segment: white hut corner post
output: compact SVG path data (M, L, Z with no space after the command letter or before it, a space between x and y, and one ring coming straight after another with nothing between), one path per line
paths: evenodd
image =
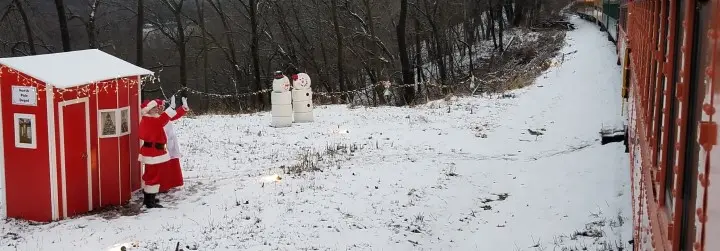
M50 188L52 215L52 220L56 220L60 219L59 197L57 173L57 154L56 135L55 130L56 126L55 115L55 99L53 86L47 84L45 85L46 99L47 119L48 139L49 162L50 174Z
M0 219L4 219L7 218L6 192L5 183L5 170L4 147L4 139L3 130L0 126L0 190L1 188L0 195ZM0 87L0 125L2 125L2 92ZM0 86L2 86L2 78L0 77ZM0 67L0 71L2 70ZM2 73L0 72L0 76Z

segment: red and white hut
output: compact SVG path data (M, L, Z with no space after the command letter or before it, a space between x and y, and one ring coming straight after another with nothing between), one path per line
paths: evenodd
M119 205L129 201L132 192L140 188L140 167L137 161L140 89L141 76L154 74L153 72L136 66L99 50L93 49L60 53L0 59L0 154L0 217L18 218L44 222L72 217L107 205Z

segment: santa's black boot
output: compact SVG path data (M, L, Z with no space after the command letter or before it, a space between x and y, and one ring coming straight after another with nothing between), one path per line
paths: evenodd
M159 204L158 205L158 200L154 197L156 197L156 194L145 193L144 200L144 205L148 208L163 208L163 206Z

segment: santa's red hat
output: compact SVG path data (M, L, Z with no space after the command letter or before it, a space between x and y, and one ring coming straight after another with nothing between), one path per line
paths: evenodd
M157 100L148 100L144 101L141 105L141 113L144 114L148 113L151 110L159 105L163 105L163 101L159 99L155 99Z

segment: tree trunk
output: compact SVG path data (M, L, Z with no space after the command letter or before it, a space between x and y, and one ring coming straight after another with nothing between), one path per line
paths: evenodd
M488 25L488 29L493 41L494 49L496 49L498 48L495 30L495 19L493 13L493 9L491 6L487 11L487 19L488 19L487 23Z
M366 20L370 34L371 38L370 43L371 50L374 56L379 56L379 48L377 44L375 27L373 19L372 5L370 0L363 0L364 5L366 12ZM368 73L371 80L371 84L374 85L378 83L379 81L377 61L375 58L369 58L369 69ZM386 102L384 95L382 93L384 88L378 85L374 91L373 98L379 100L379 104L385 104ZM377 105L378 101L374 103Z
M520 26L525 20L524 6L527 2L524 0L515 0L515 7L513 13L513 26Z
M27 37L29 48L31 55L35 55L37 54L34 40L34 36L32 30L27 14L24 9L22 3L18 0L14 0L14 2L19 11L24 24L25 32Z
M187 43L184 30L184 26L182 18L183 15L182 10L184 4L184 0L181 0L175 7L174 15L175 19L176 27L177 25L176 32L178 33L178 37L176 43L180 59L180 83L183 90L182 96L186 96L185 88L187 88L188 77L187 66L187 50L186 45Z
M339 20L338 15L338 5L337 0L332 0L332 5L331 11L336 39L337 47L337 57L338 79L340 89L343 93L341 96L343 102L347 102L348 100L347 94L344 93L348 90L346 88L344 68L343 61L344 61L343 50L343 37L340 28Z
M479 25L481 30L480 32L483 40L489 40L489 28L490 27L486 28L485 22L483 22L482 17L482 13L481 13Z
M136 5L137 10L136 31L135 38L136 36L136 65L143 68L144 62L143 58L144 56L143 50L144 48L144 0L137 0L137 7ZM142 89L142 85L138 86L141 100L145 99L144 93Z
M398 46L400 53L400 58L402 70L404 90L404 98L406 104L413 104L415 99L414 78L408 55L407 49L406 32L407 11L408 5L408 0L401 0L400 19L397 28L397 32Z
M254 91L259 92L262 88L260 68L259 49L258 20L257 22L257 0L250 0L249 2L251 33L251 54L253 66L254 84ZM264 109L264 100L262 95L258 93L256 96L255 100L256 106L257 104L260 109Z
M422 82L425 80L423 74L423 65L422 54L421 31L421 26L420 21L416 18L414 19L415 23L415 58L415 63L417 78L417 82Z
M505 15L507 18L508 23L512 26L513 26L513 22L511 22L512 19L514 15L513 16L514 9L513 11L513 6L512 1L508 0L505 0L505 2L501 8L504 8L505 12Z
M88 36L88 45L90 49L92 49L99 48L99 44L97 40L96 21L96 12L98 7L100 3L100 0L94 0L93 4L91 6L91 13L89 14L88 21L86 25L86 32Z
M209 88L208 87L208 79L209 51L207 39L207 32L205 24L205 0L196 0L195 2L198 13L199 22L202 34L201 38L202 40L203 61L202 65L203 77L202 79L204 92L207 93ZM209 109L209 97L205 96L204 99L204 108L205 110Z
M499 30L498 31L498 39L499 51L501 52L505 51L504 50L503 36L505 23L504 21L502 9L502 5L498 5L497 9L498 13L498 18L497 16Z
M241 72L234 43L231 36L233 32L227 16L222 10L223 9L220 2L208 1L213 9L217 12L220 17L223 28L223 32L228 48L226 56L226 59L231 72L233 72L233 76L236 82L241 81L242 77L242 72ZM236 91L236 95L239 94L237 89Z
M440 84L444 87L447 83L447 66L444 59L445 55L444 45L447 44L443 36L436 23L432 20L428 20L433 34L434 40L434 59L437 65L440 77ZM443 94L447 94L447 88L443 88Z
M144 62L143 58L144 38L144 0L137 0L137 11L136 34L136 65L143 68Z
M68 26L67 21L67 17L65 11L65 6L63 0L55 0L56 11L58 15L58 17L62 41L63 51L67 52L71 51L71 44Z

